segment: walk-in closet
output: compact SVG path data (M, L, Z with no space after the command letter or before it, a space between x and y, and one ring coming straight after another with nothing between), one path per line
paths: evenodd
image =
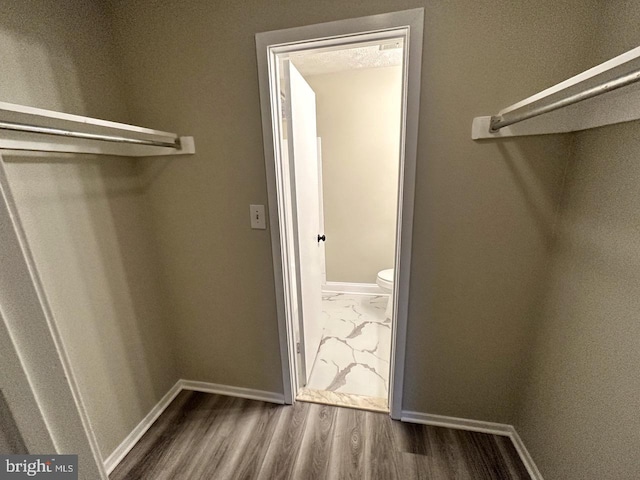
M446 1L295 1L9 0L0 4L0 477L39 459L44 470L66 459L80 479L418 479L617 480L638 478L640 470L640 208L640 4L621 0ZM393 69L396 97L393 156L388 253L366 278L314 297L332 324L305 326L304 263L337 238L297 216L301 196L290 183L308 159L339 167L329 139L355 137L338 116L357 107L371 117L381 111L377 103L357 102L355 94L318 108L318 125L302 148L297 142L307 124L294 119L301 97L312 112L320 100L285 89L296 71L322 98L336 76L322 63L339 49L353 83L366 75L356 67ZM352 199L364 195L367 161L383 149L367 150L366 134L354 180L335 184ZM363 244L380 234L372 227L379 208L355 230ZM318 361L324 395L309 394L311 361ZM372 381L347 392L349 372L359 370ZM319 354L324 341L342 350L340 361ZM389 329L383 343L362 333L366 328ZM376 401L344 402L345 392L372 396ZM301 326L316 339L300 351ZM348 260L357 266L364 252L351 248ZM330 212L340 212L340 190Z

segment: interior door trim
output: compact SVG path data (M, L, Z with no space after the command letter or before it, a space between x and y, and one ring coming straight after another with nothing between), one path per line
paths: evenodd
M396 245L394 304L391 369L390 376L390 414L393 419L401 419L408 319L411 255L420 96L424 8L415 9L255 34L256 44L266 172L277 315L284 397L286 403L293 404L296 389L294 344L290 319L291 305L287 298L287 281L288 267L285 254L284 227L280 217L283 204L281 196L282 178L280 151L280 128L278 118L280 96L278 90L278 55L319 47L337 47L364 41L403 37L405 41L403 87L403 107Z

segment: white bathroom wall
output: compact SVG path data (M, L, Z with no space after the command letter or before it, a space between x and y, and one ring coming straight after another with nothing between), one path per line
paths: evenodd
M393 67L358 69L305 77L316 93L317 105L318 135L322 138L322 157L323 183L327 282L375 283L377 272L394 265L401 102L402 72L401 66Z

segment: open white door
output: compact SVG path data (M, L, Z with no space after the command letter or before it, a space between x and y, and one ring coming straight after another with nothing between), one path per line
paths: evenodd
M297 70L289 61L284 61L286 89L288 97L285 103L287 123L288 153L293 180L292 185L294 193L294 217L297 245L297 275L300 328L300 352L304 376L301 380L301 385L307 385L322 336L321 314L322 310L321 287L322 278L319 234L320 220L318 164L315 93Z

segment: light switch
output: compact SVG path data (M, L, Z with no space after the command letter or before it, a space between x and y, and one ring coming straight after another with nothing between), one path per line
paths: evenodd
M265 205L250 205L251 225L251 229L266 229Z

